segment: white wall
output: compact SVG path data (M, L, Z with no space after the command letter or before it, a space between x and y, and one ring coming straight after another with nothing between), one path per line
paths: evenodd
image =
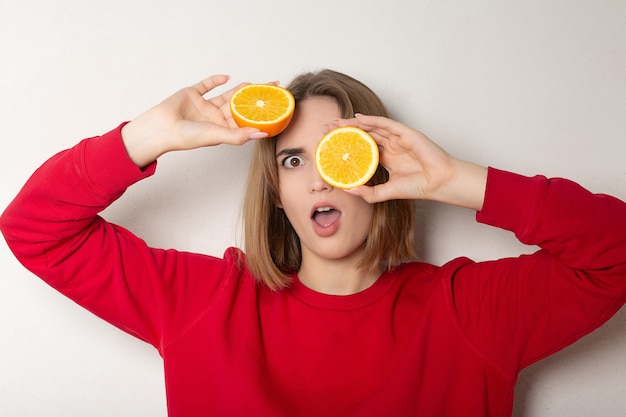
M424 131L457 156L527 174L541 173L571 178L594 190L626 198L626 139L626 2L606 0L447 1L437 0L335 0L297 1L125 0L90 1L0 0L0 210L6 206L33 170L50 155L84 137L104 133L175 91L212 73L229 72L235 81L288 81L303 70L330 67L354 75L378 91L397 118ZM1 416L166 416L160 357L150 348L93 317L54 292L18 265L2 240L0 247L0 402ZM134 187L106 213L108 218L132 229L152 244L220 255L226 246L236 244L240 198L250 147L241 149L224 147L162 157L158 175ZM626 409L626 316L623 312L591 336L524 372L518 387L515 416L623 416ZM424 259L438 263L463 254L479 260L527 252L509 234L474 224L473 213L428 203L424 208Z

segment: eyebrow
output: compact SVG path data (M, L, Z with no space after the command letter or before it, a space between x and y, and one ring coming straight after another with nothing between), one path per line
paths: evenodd
M285 148L276 154L276 158L279 158L280 156L287 155L287 156L301 154L304 152L304 148Z

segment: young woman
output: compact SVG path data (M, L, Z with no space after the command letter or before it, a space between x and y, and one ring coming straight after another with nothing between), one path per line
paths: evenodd
M626 302L626 205L613 197L593 194L569 180L527 177L466 162L451 156L421 133L388 118L377 96L358 81L333 71L300 75L289 87L298 101L293 122L279 137L269 139L256 130L236 128L227 109L231 91L207 100L203 96L228 79L217 75L182 90L126 125L55 155L37 170L1 217L1 228L12 250L24 265L73 300L116 326L156 346L164 361L169 416L219 416L510 416L515 382L520 369L574 342L609 319ZM238 145L256 139L244 209L245 253L230 247L222 258L151 248L131 233L98 217L98 213L122 195L127 187L155 172L157 158L166 152L222 144ZM434 200L475 210L478 222L510 230L524 243L541 246L535 254L477 264L463 257L440 266L408 261L412 252L412 200ZM370 132L381 147L381 167L371 184L348 191L334 189L319 178L313 162L315 145L326 131L336 125L355 125Z

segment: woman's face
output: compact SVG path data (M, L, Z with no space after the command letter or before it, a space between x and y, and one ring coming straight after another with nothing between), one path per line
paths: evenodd
M328 125L341 116L340 108L334 99L315 95L298 103L294 117L288 128L277 138L276 153L278 169L280 206L300 238L303 261L303 265L309 260L343 260L351 258L358 262L362 253L363 244L367 236L372 218L373 207L362 199L330 186L319 175L315 166L315 152L317 144L328 130Z

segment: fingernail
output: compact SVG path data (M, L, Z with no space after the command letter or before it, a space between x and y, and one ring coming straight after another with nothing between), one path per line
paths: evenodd
M249 135L250 140L251 139L261 139L266 137L269 135L265 132L254 132Z

